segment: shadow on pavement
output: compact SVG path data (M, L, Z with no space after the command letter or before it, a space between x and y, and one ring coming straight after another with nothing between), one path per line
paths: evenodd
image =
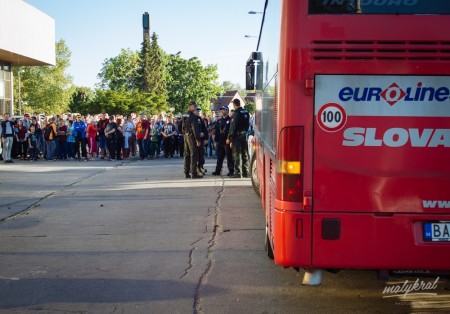
M9 309L43 305L51 303L120 303L153 301L186 299L194 299L197 283L188 283L179 281L167 280L137 280L115 279L13 279L0 279L0 286L3 286L0 296L0 309ZM209 287L208 293L219 293L224 289Z

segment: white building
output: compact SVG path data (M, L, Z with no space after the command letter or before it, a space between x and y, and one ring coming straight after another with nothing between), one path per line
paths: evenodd
M8 113L13 115L14 111L13 84L13 77L11 69L12 66L36 66L55 65L56 61L55 54L55 20L22 0L0 0L0 114Z

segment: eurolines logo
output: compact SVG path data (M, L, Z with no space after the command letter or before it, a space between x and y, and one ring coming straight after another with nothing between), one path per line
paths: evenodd
M395 82L385 89L378 87L344 87L339 92L339 99L344 102L354 101L355 102L378 102L382 100L386 101L390 106L394 106L398 101L409 102L444 102L450 100L450 89L447 87L432 87L424 86L423 82L418 82L415 87L410 87L402 88Z

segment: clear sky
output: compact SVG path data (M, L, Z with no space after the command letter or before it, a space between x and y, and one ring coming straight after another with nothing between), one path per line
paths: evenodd
M57 41L63 39L72 53L69 74L73 76L75 85L93 87L98 81L97 76L105 59L115 57L124 49L140 50L143 39L142 34L142 15L146 12L150 13L151 33L155 32L159 37L159 46L169 54L180 52L183 58L198 57L204 65L218 64L219 82L228 81L245 86L245 63L251 51L256 50L257 38L244 38L245 35L257 36L259 31L262 14L250 15L248 11L263 11L264 0L228 0L224 1L214 0L25 0L30 4L55 19Z

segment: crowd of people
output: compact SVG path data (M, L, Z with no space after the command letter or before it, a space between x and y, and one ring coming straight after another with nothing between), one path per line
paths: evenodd
M120 160L130 158L140 159L167 158L183 158L186 145L185 140L189 135L189 131L183 132L183 114L174 115L163 113L147 117L145 114L111 115L104 113L95 115L67 114L43 117L37 114L32 115L25 113L23 117L12 119L7 115L0 117L0 128L1 140L0 159L7 163L13 163L15 159L34 161L41 160L53 161L88 160ZM196 167L204 175L204 155L222 160L227 156L229 174L235 174L232 165L231 145L225 143L224 132L225 126L219 127L219 123L223 118L217 114L211 115L205 115L195 104L195 114L201 127L201 132L198 158ZM230 119L228 108L222 108L222 115L226 115L229 125ZM212 174L220 174L221 166ZM229 149L224 154L226 145Z

